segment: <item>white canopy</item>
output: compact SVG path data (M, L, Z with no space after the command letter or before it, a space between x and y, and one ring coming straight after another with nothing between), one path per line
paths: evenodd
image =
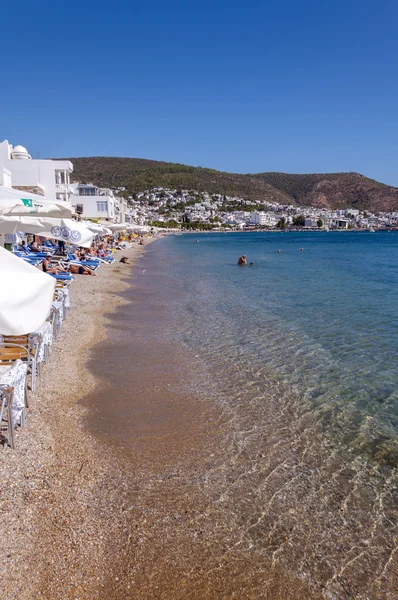
M108 227L110 229L113 231L122 230L131 230L132 228L131 224L129 223L120 223L116 224L109 224Z
M42 220L40 217L6 216L0 216L0 233L9 234L13 234L19 232L25 232L34 234L42 232L44 228Z
M0 333L7 335L21 335L36 331L44 322L50 313L55 286L55 279L47 274L30 265L0 246Z
M26 216L27 215L44 215L52 217L67 218L71 217L74 212L74 210L71 204L60 200L53 199L11 188L0 186L0 215Z
M142 233L146 233L149 232L150 228L147 226L136 225L132 225L131 228L134 232Z
M69 219L61 219L42 217L0 216L0 233L14 233L18 231L23 231L27 233L38 234L47 237L65 241L84 247L90 247L95 234L87 227L85 223L76 221Z
M68 219L60 219L42 218L40 219L45 227L44 231L39 234L43 236L65 241L78 246L89 248L96 234L88 228L85 223Z
M84 223L88 228L89 229L97 235L109 235L113 232L107 227L103 225L95 223L88 221L84 221Z

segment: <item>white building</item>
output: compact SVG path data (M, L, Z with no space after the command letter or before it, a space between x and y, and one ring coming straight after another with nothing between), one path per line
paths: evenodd
M116 214L115 205L115 198L113 193L111 190L100 188L91 184L83 184L77 183L72 185L74 193L71 197L72 204L75 208L76 212L85 218L102 218L114 222Z
M355 218L359 217L360 211L357 209L347 208L345 212L345 215L348 217L352 216L351 217Z
M131 218L127 201L125 198L119 197L114 197L115 209L115 218L117 223L130 222Z
M71 195L73 190L70 184L70 176L73 171L73 166L71 162L67 160L32 159L27 150L22 146L13 146L5 139L0 145L0 185L6 185L8 180L7 175L9 171L12 182L12 187L32 192L59 200L69 201ZM6 181L3 180L6 173Z
M84 184L76 183L71 185L74 193L71 197L71 201L76 210L76 212L85 218L102 218L117 223L129 222L130 218L128 204L124 198L116 197L111 189L105 188L100 188L92 184Z
M250 220L251 224L263 226L268 224L269 220L268 219L268 214L265 212L253 212L252 211Z

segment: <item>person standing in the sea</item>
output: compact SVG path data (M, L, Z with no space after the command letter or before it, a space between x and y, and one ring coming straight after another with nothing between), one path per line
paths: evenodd
M246 265L247 265L247 259L245 255L243 255L238 259L238 263L237 264L241 266Z

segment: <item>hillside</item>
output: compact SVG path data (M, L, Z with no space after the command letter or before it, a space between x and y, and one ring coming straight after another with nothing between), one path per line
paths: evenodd
M125 186L130 194L159 186L180 189L192 189L243 197L251 200L264 199L280 203L290 203L290 197L262 180L243 175L222 172L199 167L194 167L178 164L131 158L87 157L83 158L70 158L74 166L73 179L84 182L89 182L106 187L118 187Z
M384 211L398 211L398 189L383 184L356 173L304 174L269 173L251 174L240 174L228 173L200 167L194 167L180 164L133 158L93 157L70 158L74 165L74 179L83 182L90 182L103 187L126 187L129 194L158 186L181 189L192 189L241 197L251 200L263 200L285 204L309 205L328 208L344 208L348 207L375 212Z
M357 173L306 174L264 173L260 173L252 176L277 188L293 198L294 202L299 205L308 205L329 208L344 208L349 207L364 210L388 212L398 210L398 189L378 182Z

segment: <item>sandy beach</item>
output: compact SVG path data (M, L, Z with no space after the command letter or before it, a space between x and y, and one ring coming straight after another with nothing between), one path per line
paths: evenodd
M331 451L321 430L295 437L293 409L277 412L287 390L272 378L263 377L264 364L255 372L251 355L250 370L245 371L241 344L231 344L226 321L217 313L211 324L217 335L210 345L201 345L194 336L212 331L208 324L215 306L223 308L229 283L206 290L209 266L201 273L205 247L171 239L117 253L115 264L100 267L97 277L76 277L71 288L72 307L51 350L50 364L44 368L35 394L31 394L26 428L17 430L15 451L6 448L0 454L2 481L0 499L2 543L0 553L1 599L86 600L215 600L235 598L242 600L395 599L396 584L395 553L382 514L369 524L369 507L383 483L382 509L394 516L396 508L380 471L362 469L363 487L350 485L353 476ZM373 578L373 564L351 560L350 544L368 545L367 533L371 528L381 576ZM122 254L130 257L130 266L119 262ZM213 263L213 243L209 241L208 255ZM233 361L228 354L232 348L240 354ZM263 400L267 384L271 393Z
M30 395L30 406L26 428L18 431L15 452L7 449L0 453L3 482L0 493L2 543L0 551L0 575L2 596L5 600L43 598L54 600L107 598L117 600L133 598L263 598L306 599L315 598L302 582L290 578L276 569L266 570L259 556L246 556L240 553L236 536L221 522L214 528L220 506L217 489L204 483L203 474L222 461L223 446L218 433L226 416L203 401L194 389L181 393L178 370L193 363L194 356L178 356L148 333L148 319L154 318L150 310L145 315L145 289L138 290L135 310L121 293L130 288L132 267L116 261L112 266L100 268L97 278L77 277L71 289L72 308L51 351L50 363L43 371L36 393ZM108 314L124 306L136 324L137 338L140 350L134 377L137 400L133 447L126 448L107 437L107 421L112 415L106 404L118 401L118 389L95 398L103 367L96 365L97 376L88 367L105 336ZM139 261L144 248L136 245L116 256L129 255L131 263Z
M103 582L108 575L103 566L109 562L109 536L114 525L107 487L107 475L116 471L115 456L111 457L97 441L83 429L82 420L85 410L78 401L94 388L95 380L85 366L92 347L103 339L107 314L123 301L118 293L127 287L126 278L132 269L131 264L138 259L144 248L137 245L117 254L117 261L111 266L103 266L96 277L76 277L71 288L71 308L57 340L52 345L49 365L44 367L35 394L31 393L26 428L17 430L15 450L5 449L0 454L2 485L0 490L1 530L0 567L1 597L5 600L45 597L50 599L85 598L100 598ZM130 265L119 263L121 255L130 257Z

